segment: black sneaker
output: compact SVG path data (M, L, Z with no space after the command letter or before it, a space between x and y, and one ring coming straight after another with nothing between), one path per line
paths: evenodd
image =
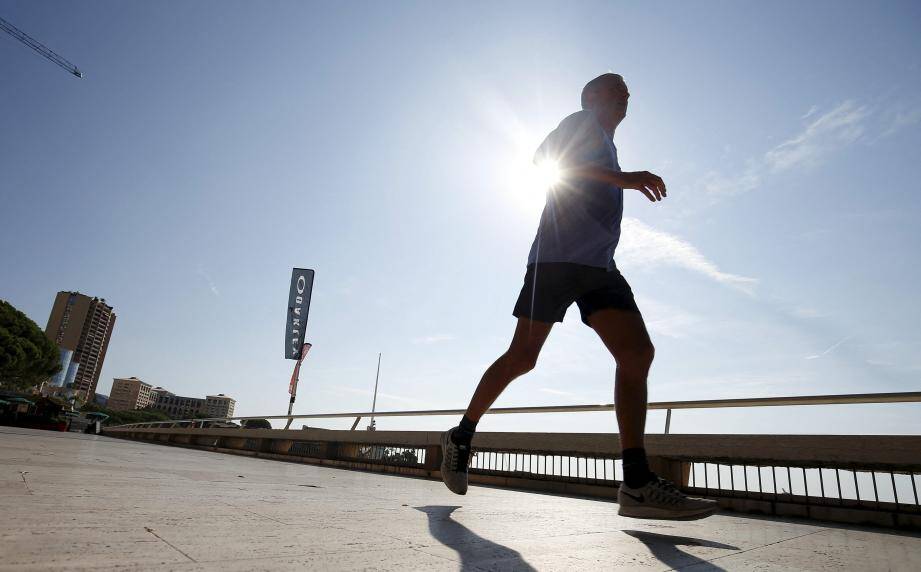
M460 495L465 495L468 488L468 467L470 456L470 445L456 445L451 438L457 428L457 426L443 433L441 438L442 454L441 472L442 480L451 491Z
M687 496L676 488L672 483L656 476L652 481L639 488L631 488L622 482L618 493L619 515L628 517L652 519L696 520L712 515L718 508L718 501Z

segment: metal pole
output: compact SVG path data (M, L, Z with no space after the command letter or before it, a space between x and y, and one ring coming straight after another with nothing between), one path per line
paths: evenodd
M293 406L295 402L295 395L292 395L289 402L289 405L287 414L288 418L285 427L286 430L290 428L293 420L291 416L292 414Z
M293 420L292 415L293 407L296 397L297 384L299 380L299 373L301 365L306 356L307 353L312 346L312 344L305 342L302 346L295 367L289 387L290 398L285 429L289 429Z
M374 392L372 405L371 420L368 429L373 431L375 428L375 423L374 418L376 407L376 399L378 388L379 377L381 360L381 353L379 353L379 357L377 367Z
M669 434L671 418L672 410L668 408L667 412L665 426L665 434Z

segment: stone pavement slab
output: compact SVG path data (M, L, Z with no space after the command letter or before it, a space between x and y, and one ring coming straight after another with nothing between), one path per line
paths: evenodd
M464 498L450 493L440 482L274 461L93 436L0 427L0 570L673 570L921 570L921 536L884 530L725 514L694 522L643 521L619 517L613 502L473 486Z

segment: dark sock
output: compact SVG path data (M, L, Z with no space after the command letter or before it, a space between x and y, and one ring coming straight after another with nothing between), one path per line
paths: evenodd
M457 445L465 445L469 447L476 430L477 422L472 421L465 415L464 415L457 429L452 435L452 441Z
M624 475L624 483L631 488L639 488L653 480L654 476L649 467L644 448L629 448L622 451L622 456Z

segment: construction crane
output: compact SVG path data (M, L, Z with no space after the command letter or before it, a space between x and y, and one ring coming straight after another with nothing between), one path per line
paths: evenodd
M0 17L0 29L6 32L47 59L79 78L83 78L83 73L73 64L14 26L9 22Z

